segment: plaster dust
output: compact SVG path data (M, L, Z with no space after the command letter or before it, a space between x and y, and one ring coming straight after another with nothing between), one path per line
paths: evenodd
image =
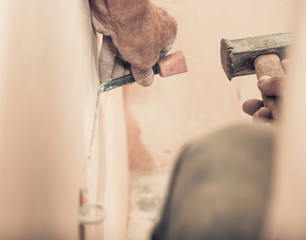
M222 68L220 58L220 42L221 38L233 39L291 31L291 13L293 9L293 0L260 0L256 1L248 0L195 0L191 1L175 0L154 0L155 3L166 8L178 20L178 35L171 52L183 50L186 58L188 73L166 78L155 77L154 84L146 89L136 85L126 86L124 90L127 122L127 129L129 152L130 170L133 176L131 180L131 193L134 197L131 202L129 233L137 226L137 236L129 236L129 239L139 240L142 232L146 237L149 228L148 221L153 226L154 220L146 220L143 224L136 219L146 218L151 219L152 205L147 212L139 205L142 193L134 187L141 184L143 173L151 177L152 187L165 190L168 180L161 181L155 186L156 176L168 179L175 160L182 146L190 140L230 123L240 121L251 121L251 118L242 112L242 103L247 99L260 97L255 76L238 77L228 81ZM139 198L137 199L137 191L139 191ZM140 177L135 177L138 173Z

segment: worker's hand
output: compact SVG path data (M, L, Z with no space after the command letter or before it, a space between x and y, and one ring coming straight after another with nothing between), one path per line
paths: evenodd
M126 74L125 69L130 68L134 78L138 83L144 86L148 86L152 83L154 76L152 68L159 58L161 54L165 55L171 48L176 36L177 26L175 19L164 10L145 0L140 1L138 4L127 5L129 1L108 1L108 8L105 5L106 0L91 0L92 16L93 23L95 30L103 34L104 36L101 52L100 61L100 82L108 81L115 76L118 77L118 72ZM132 66L128 66L122 59L129 63ZM120 6L114 3L121 2ZM114 68L117 72L113 72Z
M262 94L268 97L272 97L275 99L274 104L276 110L280 112L280 106L279 102L282 95L283 85L285 81L285 77L275 77L263 76L258 79L258 87ZM271 111L269 108L264 106L262 100L254 99L250 99L246 101L245 101L243 105L243 111L248 114L252 116L256 120L269 121L274 120L270 117L272 116ZM282 61L282 65L285 72L287 72L288 64L289 60L287 59Z

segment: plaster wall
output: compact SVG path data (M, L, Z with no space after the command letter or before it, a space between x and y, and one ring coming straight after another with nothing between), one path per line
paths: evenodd
M15 1L0 1L0 24L1 28L0 47L0 193L1 198L0 211L0 239L66 239L79 239L78 224L79 192L81 187L88 186L87 202L102 201L108 206L108 219L103 223L87 226L85 232L87 239L124 239L126 226L128 177L125 130L123 108L122 89L100 97L98 123L91 161L87 161L88 151L93 122L98 82L98 47L101 43L92 28L89 4L88 0L66 1L13 0Z

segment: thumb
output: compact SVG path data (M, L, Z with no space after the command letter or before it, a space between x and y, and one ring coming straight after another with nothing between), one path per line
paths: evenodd
M132 64L131 69L131 71L134 78L137 83L141 85L146 87L147 86L151 85L154 79L154 74L152 68L144 69L139 69L135 67Z

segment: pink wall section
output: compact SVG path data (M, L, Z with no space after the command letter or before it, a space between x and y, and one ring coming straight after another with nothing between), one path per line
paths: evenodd
M108 217L104 224L90 225L86 227L86 239L124 239L126 235L128 200L128 175L124 112L123 108L122 89L101 96L97 134L90 166L93 171L86 176L86 162L91 133L98 82L98 47L99 41L92 28L89 2L85 0L48 1L32 0L0 1L0 24L1 28L0 47L0 185L1 192L0 217L0 239L60 239L78 239L78 226L79 192L86 178L88 189L88 202L104 201L108 211Z
M306 83L305 79L306 73L306 48L305 44L306 40L306 2L302 0L295 0L295 9L292 47L290 50L290 67L285 84L284 91L283 120L281 121L280 130L278 134L278 156L275 170L274 189L269 211L270 214L266 223L266 239L305 239L306 233L305 225L306 217L306 212L304 207L306 199L305 187L306 183L305 173L306 167L305 161L306 157L305 145L306 139L306 131L305 127L306 117L306 100L305 95Z
M1 24L8 26L2 31L0 40L1 54L0 76L1 84L0 117L0 159L1 163L0 172L1 179L0 184L1 194L0 235L1 239L42 239L46 237L61 239L76 239L78 227L77 211L78 207L79 172L81 162L86 153L84 147L83 117L86 99L89 99L91 90L94 85L95 73L94 62L96 58L93 32L91 28L89 14L89 6L78 1L63 2L59 1L45 2L33 0L29 1L0 2ZM66 14L68 8L73 14Z
M291 31L291 15L293 2L289 0L273 0L269 1L263 0L252 1L232 0L222 0L218 1L208 0L203 1L199 0L187 1L169 0L165 1L157 0L155 2L170 11L178 21L178 35L172 51L180 49L184 52L189 70L188 73L163 79L156 76L153 85L145 89L135 85L125 87L125 104L127 115L130 166L133 171L162 171L171 169L172 164L180 148L185 142L198 136L235 121L250 121L249 117L242 112L241 107L244 100L258 97L259 93L257 89L255 76L234 78L231 82L227 80L221 66L219 48L221 38L233 39L275 33Z

